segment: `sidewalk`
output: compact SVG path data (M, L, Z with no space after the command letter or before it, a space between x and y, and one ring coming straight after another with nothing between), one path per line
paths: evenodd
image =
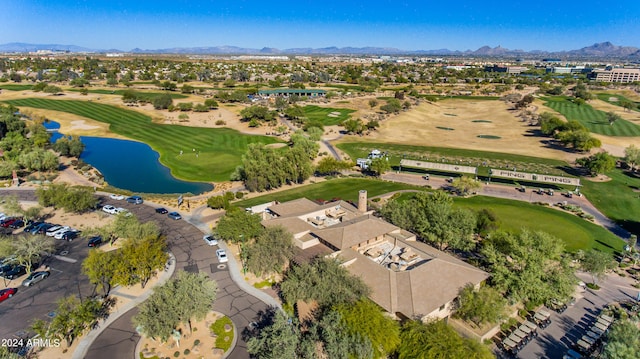
M109 315L108 319L103 322L99 327L91 331L81 339L71 358L74 359L84 359L88 350L95 339L112 323L121 316L147 299L152 293L152 289L163 284L171 277L175 270L176 266L176 261L173 254L169 253L168 269L161 272L160 273L157 281L151 286L146 287L142 293L138 296L130 299L114 312ZM111 295L117 295L118 289L120 287L115 287ZM129 296L121 295L123 298Z

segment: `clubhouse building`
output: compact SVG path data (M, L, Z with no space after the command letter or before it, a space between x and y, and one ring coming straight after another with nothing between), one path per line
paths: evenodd
M351 203L339 200L321 204L303 198L283 203L272 202L246 209L251 212L261 214L264 226L283 226L293 233L297 254L293 261L305 263L318 256L336 257L352 274L360 277L372 290L370 298L388 312L401 319L414 318L428 319L445 318L451 314L454 302L462 288L469 283L476 287L488 278L489 274L448 254L416 240L415 235L377 217L367 210L367 191L360 191L357 207Z

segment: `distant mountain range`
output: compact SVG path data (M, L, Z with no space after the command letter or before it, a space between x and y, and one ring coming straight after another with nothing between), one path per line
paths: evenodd
M137 48L128 51L123 51L116 49L91 49L73 45L10 43L0 45L0 52L16 52L23 53L44 50L87 53L107 53L164 54L222 55L400 55L447 56L466 56L516 58L537 58L550 57L562 59L618 59L632 61L640 61L640 49L635 47L618 46L608 42L603 42L575 50L550 52L541 50L526 51L522 50L510 50L499 46L495 47L484 46L476 50L456 51L446 49L430 50L402 50L394 48L376 47L351 47L299 48L281 49L265 47L261 49L246 48L231 46L197 47L180 47L150 50Z

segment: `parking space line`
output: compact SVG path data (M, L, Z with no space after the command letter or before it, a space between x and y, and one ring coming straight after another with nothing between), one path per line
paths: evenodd
M53 257L59 260L64 261L70 263L76 263L77 261L78 260L74 259L58 255L53 255Z

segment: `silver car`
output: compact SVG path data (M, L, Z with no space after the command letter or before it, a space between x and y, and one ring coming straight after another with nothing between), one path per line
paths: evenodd
M45 279L50 275L50 271L35 271L37 272L32 272L22 283L23 286L28 287Z

